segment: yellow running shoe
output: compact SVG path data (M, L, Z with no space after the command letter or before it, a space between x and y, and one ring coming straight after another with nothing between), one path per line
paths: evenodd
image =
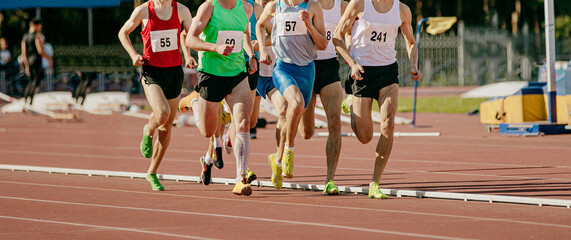
M324 195L339 195L339 191L337 187L335 186L335 182L331 180L329 181L328 181L324 187L323 194Z
M241 181L237 182L237 183L233 189L232 192L233 194L240 195L250 196L252 193L252 189L250 184L244 182L245 178Z
M246 173L244 177L246 183L250 184L251 183L255 180L257 179L257 175L252 171L247 168L246 171Z
M272 170L272 173L271 180L273 184L276 189L281 189L282 187L282 178L283 180L282 174L282 170L280 165L276 163L276 153L273 153L268 156L268 161Z
M380 191L380 189L378 183L372 183L369 188L368 195L370 198L377 199L387 199L388 197Z
M346 114L349 114L350 112L350 107L352 104L353 95L348 95L343 101L341 105L341 107L342 111Z
M282 158L282 166L283 172L287 178L293 178L294 162L294 151L292 150L290 151L286 150L285 149Z

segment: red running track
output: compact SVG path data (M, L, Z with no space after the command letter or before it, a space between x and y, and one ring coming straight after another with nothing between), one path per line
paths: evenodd
M229 239L243 238L260 239L378 239L382 238L397 239L429 238L444 239L466 238L475 239L562 239L571 236L571 216L568 208L451 200L398 197L392 196L387 200L371 200L364 195L344 194L337 196L322 196L320 192L255 187L251 197L234 196L230 193L232 186L217 184L205 186L199 183L164 181L166 192L153 192L144 179L2 171L0 176L0 239L45 239L158 238ZM398 132L441 132L441 137L395 137L393 153L381 182L381 188L533 197L538 198L571 200L570 175L571 138L567 135L536 137L507 137L485 131L478 117L458 114L419 114L417 120L422 127L396 126ZM48 122L44 116L11 112L0 119L0 164L139 172L145 172L149 162L141 157L138 147L144 120L115 114L110 116L82 115L83 123ZM199 157L205 153L207 142L193 127L175 128L170 147L159 173L198 176L200 172ZM376 139L364 146L354 138L345 137L336 178L337 185L365 187L371 178ZM325 176L325 138L315 137L309 140L297 139L294 182L323 184ZM258 130L258 139L251 141L250 168L256 172L260 180L269 181L270 172L266 157L273 148L274 125ZM225 154L225 169L213 171L213 177L233 178L235 171L234 157ZM344 125L343 132L350 132L349 125ZM410 114L398 114L409 118Z

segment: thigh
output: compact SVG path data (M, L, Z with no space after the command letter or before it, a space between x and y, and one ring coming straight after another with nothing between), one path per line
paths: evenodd
M233 88L232 93L227 95L225 99L229 106L230 111L232 116L232 119L238 122L245 119L249 119L251 115L253 105L253 101L251 93L249 86L248 81L241 81L237 86ZM247 78L245 76L244 80Z
M341 109L340 107L343 100L343 91L339 82L334 82L322 88L320 95L321 100L328 119L331 118L339 118L340 116Z
M387 119L392 120L394 119L397 110L398 104L398 92L399 94L398 84L393 84L383 88L379 92L379 97L378 101L381 120L381 123L385 122Z
M144 92L148 102L151 107L153 111L164 112L168 111L170 107L168 101L165 96L162 89L161 88L158 84L146 84L143 79L143 76L141 79Z
M362 133L369 133L373 131L372 125L371 112L373 99L365 97L356 97L354 96L352 100L353 101L352 106L353 110L352 114L356 130Z

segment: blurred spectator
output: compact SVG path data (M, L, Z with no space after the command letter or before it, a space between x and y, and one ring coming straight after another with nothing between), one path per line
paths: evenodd
M43 70L42 65L42 57L47 59L51 68L53 65L53 60L46 53L44 49L44 38L42 32L42 23L40 19L34 18L30 23L30 31L24 35L21 44L23 61L26 73L29 77L29 81L24 93L24 99L25 103L32 104L34 95L37 88L40 84Z
M0 37L0 71L7 71L9 67L9 64L12 58L12 54L10 50L8 48L8 43L6 39L2 37L1 39Z

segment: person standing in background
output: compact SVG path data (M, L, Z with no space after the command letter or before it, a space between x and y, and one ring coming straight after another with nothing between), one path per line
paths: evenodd
M42 58L45 58L48 62L50 67L53 67L53 62L50 56L47 55L44 49L44 37L42 33L42 20L35 18L30 21L30 27L29 32L24 35L21 43L23 64L25 68L25 71L29 78L29 81L24 93L24 103L32 104L36 89L40 84L43 70L42 65Z

